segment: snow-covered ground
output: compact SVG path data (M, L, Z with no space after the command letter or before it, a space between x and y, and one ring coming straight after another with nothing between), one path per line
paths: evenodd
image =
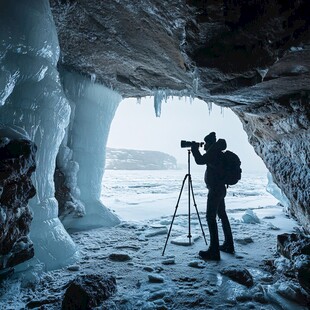
M108 274L116 277L117 291L100 309L268 309L305 309L284 297L282 292L290 290L288 284L271 272L268 262L278 257L276 253L276 235L283 233L291 233L297 225L293 220L288 218L272 196L265 191L267 180L265 176L253 175L245 176L239 184L229 189L226 202L235 242L236 253L234 255L222 253L220 262L208 262L200 259L198 255L199 250L207 248L203 236L195 208L191 208L191 232L194 242L190 245L179 245L177 241L181 239L187 243L189 228L187 190L185 186L163 257L162 254L185 171L155 171L133 172L108 171L105 176L111 180L104 182L102 201L120 215L123 221L120 225L111 229L99 229L83 232L73 233L72 237L80 249L80 258L75 264L62 269L48 272L41 272L38 265L38 270L30 272L32 281L16 279L8 281L2 285L0 309L60 309L66 284L79 274ZM193 177L193 182L195 197L204 231L208 241L208 231L205 218L205 209L206 191L199 175ZM222 273L224 268L246 268L254 278L254 285L249 288L230 279ZM249 223L251 211L260 219L255 223ZM126 253L127 260L121 262L112 259ZM219 222L220 241L223 237Z

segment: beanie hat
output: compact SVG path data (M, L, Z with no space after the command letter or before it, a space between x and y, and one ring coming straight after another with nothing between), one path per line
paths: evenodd
M215 132L211 132L211 133L207 135L204 139L205 143L210 143L212 144L216 142L216 136Z

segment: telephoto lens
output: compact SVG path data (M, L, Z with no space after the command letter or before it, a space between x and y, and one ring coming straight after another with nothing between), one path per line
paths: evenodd
M183 140L181 140L181 148L190 148L192 144L192 142Z
M181 140L181 148L190 148L194 145L196 144L197 145L200 147L202 147L204 144L204 142L189 141Z

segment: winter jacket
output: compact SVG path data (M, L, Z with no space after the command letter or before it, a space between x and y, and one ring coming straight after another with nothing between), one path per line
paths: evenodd
M204 178L207 188L212 188L221 186L225 186L223 179L224 174L223 161L223 152L227 146L225 139L218 139L218 141L211 145L209 149L207 149L205 154L202 155L199 150L198 146L192 147L192 153L194 157L195 161L198 165L206 165L205 180Z

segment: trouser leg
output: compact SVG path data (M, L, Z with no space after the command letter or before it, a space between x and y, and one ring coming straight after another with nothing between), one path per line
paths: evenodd
M233 246L233 238L230 224L226 211L225 203L224 198L223 198L219 205L218 211L218 215L221 220L222 224L223 231L224 235L224 244L229 246Z
M210 238L210 250L217 252L219 251L219 247L218 228L216 218L219 206L222 196L218 191L215 191L211 189L209 189L208 197L207 202L207 221L209 230Z

